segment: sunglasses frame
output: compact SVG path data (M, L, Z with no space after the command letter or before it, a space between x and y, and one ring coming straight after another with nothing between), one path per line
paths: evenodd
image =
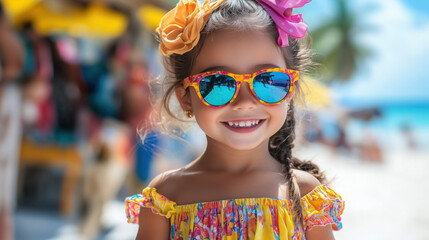
M183 80L183 86L185 90L192 85L196 91L198 96L205 105L212 107L222 107L227 105L235 100L238 94L240 87L243 82L247 82L249 85L252 93L258 101L264 104L269 105L274 105L279 104L285 100L288 99L288 100L293 96L294 84L299 78L299 71L287 69L279 68L266 68L250 74L236 74L228 72L222 71L213 71L196 74L188 77ZM284 73L288 75L290 79L290 85L289 90L285 97L279 101L275 103L268 103L259 98L255 92L253 88L253 81L255 77L261 74L268 72L280 72ZM204 100L201 94L199 87L199 82L204 78L211 75L226 75L232 77L236 82L235 92L232 98L227 103L218 106L210 104Z

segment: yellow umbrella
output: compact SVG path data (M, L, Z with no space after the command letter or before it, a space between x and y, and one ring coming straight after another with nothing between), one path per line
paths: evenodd
M39 0L2 0L2 1L7 13L12 17L12 21L13 21L15 16L19 15L31 8L39 2L41 1Z
M80 10L77 7L63 8L61 10L53 11L45 4L43 2L39 2L34 6L32 8L28 9L15 17L15 25L19 26L26 22L31 22L38 33L45 35L55 32L67 33L71 27L74 23L75 16L80 14Z
M94 2L84 12L82 17L75 18L75 22L70 30L74 33L79 35L83 34L87 34L99 36L118 36L124 33L127 25L127 19L122 14L108 8L103 4Z
M300 85L302 92L304 100L304 105L311 107L329 107L332 105L331 94L331 90L325 85L320 82L315 80L315 79L307 76L303 78L303 84Z
M138 16L141 22L142 22L146 29L154 30L158 27L162 17L165 15L166 11L160 8L156 7L152 5L144 5L139 8L138 12Z
M39 1L30 8L18 7L18 4L12 8L21 10L12 10L11 14L14 21L15 25L19 26L26 22L32 22L36 31L43 35L47 35L53 33L62 33L74 36L83 36L112 37L121 35L125 30L127 23L126 18L121 14L109 9L100 3L93 3L85 9L83 9L75 5L66 5L59 8L52 9L46 4L41 1Z

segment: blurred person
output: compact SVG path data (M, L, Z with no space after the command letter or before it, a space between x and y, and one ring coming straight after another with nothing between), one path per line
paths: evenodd
M36 32L31 22L27 22L23 26L20 36L24 47L25 62L22 73L19 79L23 87L24 100L23 105L24 113L23 117L25 129L27 136L31 135L35 137L39 140L49 137L53 131L55 118L54 105L52 101L52 85L51 80L53 73L53 65L51 55L51 51L45 39Z
M127 68L127 77L122 87L120 109L119 115L119 119L120 119L129 125L131 129L136 129L139 127L146 127L147 123L146 121L149 117L152 110L149 87L148 82L149 76L147 66L141 61L134 61L130 62Z
M69 36L58 36L54 37L49 37L45 39L49 45L52 54L53 72L51 80L52 84L52 101L54 104L55 117L54 136L54 141L63 145L74 144L77 142L78 118L86 98L86 88L82 73L79 66L77 47L73 38Z
M122 123L111 119L107 119L102 121L101 128L95 134L92 141L93 147L98 153L94 161L84 172L83 187L83 197L86 210L80 223L80 231L83 237L89 240L96 239L102 227L101 220L103 208L107 202L115 199L116 195L123 184L130 167L130 163L132 143L130 140L130 135L129 128Z
M126 78L121 89L121 101L120 106L119 119L128 125L132 129L140 131L150 131L148 138L147 144L142 145L136 131L133 131L133 140L135 144L134 169L130 174L128 183L131 191L138 189L142 184L147 183L152 167L153 160L157 157L157 153L159 153L159 148L160 140L156 130L151 128L149 119L152 112L151 96L148 83L149 75L146 64L140 60L134 60L131 56L127 69L128 69Z
M352 146L355 151L352 151L359 156L361 160L366 161L381 163L384 159L384 155L378 139L376 137L369 123L375 119L381 116L381 111L377 108L365 108L367 109L362 109L351 111L347 114L346 119L354 119L363 123L363 124L359 132L360 135L357 140Z
M117 118L132 129L132 140L134 143L134 167L127 178L126 187L133 192L147 182L149 176L153 170L153 161L158 155L161 142L156 131L151 125L149 119L152 114L152 108L151 95L149 87L150 72L140 44L141 32L141 28L136 20L129 14L127 30L124 35L114 41L108 49L109 62L108 66L110 77L109 79L115 82L116 87L117 111ZM150 131L150 140L143 146L136 131Z
M141 148L136 142L138 141L136 129L141 128L148 129L147 120L152 110L148 82L149 75L147 67L135 43L132 38L135 34L128 33L117 39L107 48L106 57L99 65L102 69L101 73L96 81L99 88L93 88L89 97L91 106L95 113L101 121L100 135L95 137L100 144L95 149L100 148L101 153L95 162L91 164L90 169L85 175L85 186L84 193L87 205L87 210L80 224L81 233L88 239L95 239L99 232L103 205L108 201L114 200L121 186L125 185L132 190L147 179L148 173L156 149ZM127 147L121 149L123 161L118 161L118 157L113 157L112 153L118 152L116 148L120 143L106 144L107 139L116 133L121 137L121 142L126 142ZM157 145L157 136L153 133L152 144ZM141 171L130 171L130 165L136 166L134 170L138 169ZM105 189L106 182L112 187ZM119 141L118 137L113 138Z
M401 132L403 137L405 141L405 146L410 150L415 150L417 147L417 143L413 134L412 128L411 127L409 123L403 123L401 127Z
M82 62L81 68L87 92L87 104L92 113L93 113L100 118L111 118L118 119L121 99L120 101L121 83L124 78L122 72L124 72L123 67L115 65L118 45L118 41L116 40L105 49L100 51L98 59L90 63Z
M335 150L342 150L346 152L347 153L351 153L352 149L352 147L348 140L347 135L346 129L347 125L347 121L346 117L339 117L339 120L338 118L337 123L338 135L334 143Z
M15 79L19 74L21 72L24 60L23 57L23 50L22 45L14 31L12 29L8 20L3 6L0 1L0 29L1 33L0 38L0 52L1 56L0 61L0 79L2 83Z
M76 144L77 122L78 115L85 97L85 85L83 81L81 72L78 68L77 56L75 47L71 38L66 36L49 36L43 37L35 30L31 22L24 23L22 34L22 40L24 44L26 60L22 76L19 78L23 85L25 102L24 107L24 115L26 131L26 137L31 140L40 144L49 144L58 143L63 145Z
M315 113L314 113L309 112L304 115L302 123L301 128L298 132L302 134L301 139L303 144L305 144L308 142L312 143L313 142L324 143L325 141L321 128L321 125L320 120Z
M360 156L362 160L367 161L380 163L383 162L383 155L382 150L377 140L369 129L364 129L362 132L362 139L359 145Z
M155 177L142 193L126 198L128 222L140 223L136 239L316 239L334 239L332 230L340 230L344 201L334 190L326 185L326 178L320 171L319 167L310 161L302 161L292 156L295 136L295 121L294 92L299 97L301 80L298 71L304 72L311 63L305 44L296 39L304 37L307 29L300 15L292 15L292 8L301 7L310 1L293 1L283 2L271 0L229 0L207 1L203 4L196 0L191 1L181 0L176 7L164 16L158 29L166 73L160 120L171 135L179 127L168 125L176 120L183 122L196 122L206 135L207 143L204 153L189 164L181 168L165 172ZM175 93L180 106L175 109L170 101Z
M137 131L133 131L135 147L134 164L134 171L130 172L129 181L128 183L131 191L133 191L140 188L142 184L147 184L152 170L153 170L153 161L158 156L160 141L159 136L156 130L152 128L149 121L152 111L151 96L148 83L149 75L146 64L140 61L135 61L130 63L127 78L123 87L121 97L120 119L124 121L131 129L150 132L148 136L148 140L145 145L141 144Z
M13 239L13 211L15 206L19 153L22 129L21 122L21 99L22 97L21 90L17 83L16 79L20 73L23 63L23 51L21 43L10 26L2 4L0 1L0 239L5 240Z

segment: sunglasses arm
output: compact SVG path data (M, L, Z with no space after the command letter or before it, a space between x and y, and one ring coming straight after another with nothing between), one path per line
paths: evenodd
M193 84L191 82L189 78L189 77L183 80L183 85L184 89L186 89Z

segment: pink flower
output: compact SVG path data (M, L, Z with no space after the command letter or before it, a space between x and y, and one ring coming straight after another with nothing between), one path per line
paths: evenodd
M293 8L301 7L310 2L312 0L285 0L281 1L277 0L255 0L263 6L270 15L277 27L279 34L278 42L279 46L288 46L288 36L295 38L301 38L305 36L308 26L303 23L302 14L292 15Z

